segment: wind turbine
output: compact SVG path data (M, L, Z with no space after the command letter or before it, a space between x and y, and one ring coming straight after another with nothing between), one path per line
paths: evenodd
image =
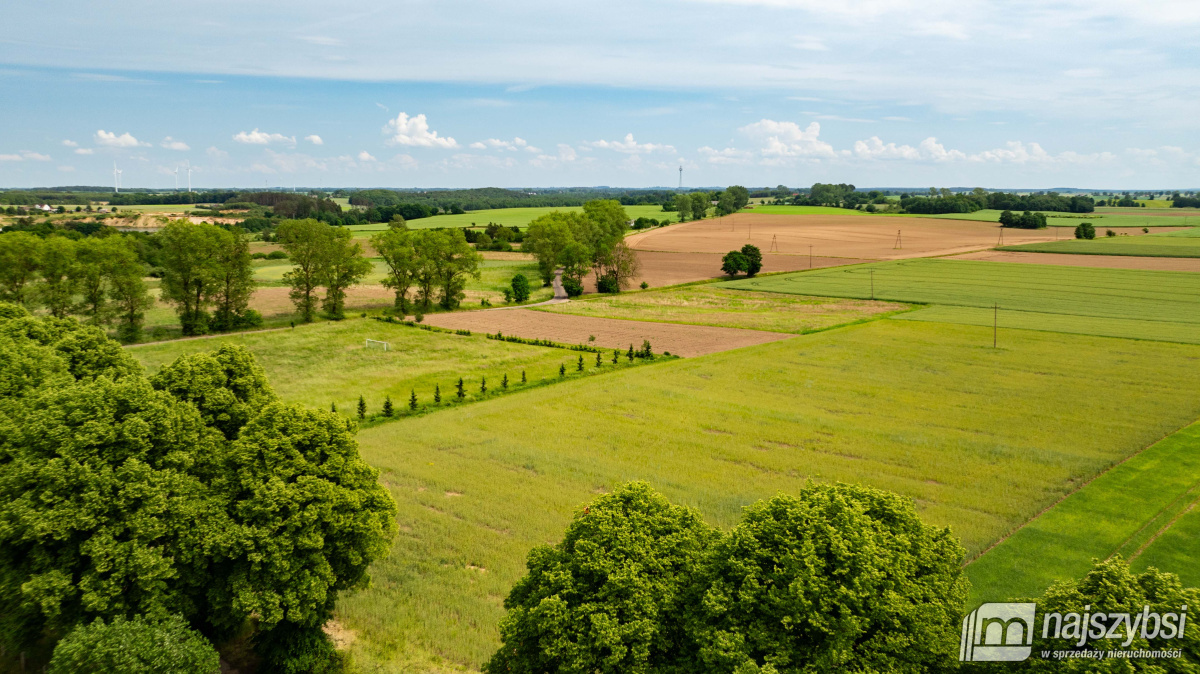
M682 190L682 181L683 169L682 165L680 165L678 171L679 169L679 189Z
M176 167L173 172L175 180L175 191L177 192L179 188L178 180L179 168L180 167Z
M114 162L113 169L114 185L114 189L115 193L119 193L120 185L120 179L121 171L117 167L115 160Z
M191 193L192 191L191 180L191 176L193 169L190 165L190 160L188 160L186 169L188 178L188 192Z

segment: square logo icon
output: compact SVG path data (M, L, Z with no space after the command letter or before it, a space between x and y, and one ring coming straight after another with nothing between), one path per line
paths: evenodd
M989 662L1013 662L1026 660L1031 654L1036 607L1035 603L986 603L964 618L960 642L960 661Z

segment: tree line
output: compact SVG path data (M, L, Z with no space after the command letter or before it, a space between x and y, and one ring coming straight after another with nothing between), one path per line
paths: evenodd
M920 214L967 213L985 209L1019 211L1040 211L1082 213L1089 213L1094 211L1096 204L1092 197L1076 195L1071 196L1061 195L1053 192L1023 195L1001 192L991 192L977 188L970 193L951 193L947 190L943 190L935 196L905 196L901 198L900 205L906 212ZM930 192L937 192L932 187Z
M457 308L465 297L464 289L469 278L480 279L482 257L468 241L461 229L438 229L408 230L402 222L396 222L387 230L371 236L371 245L382 260L387 271L382 284L394 291L394 309L404 316L412 306L428 311L436 301L443 309L450 310ZM414 296L411 305L409 298L410 290Z
M563 269L563 286L569 296L577 296L583 293L583 281L590 271L600 292L617 292L628 287L633 278L640 274L640 262L623 238L629 229L629 220L623 206L615 200L595 200L584 203L582 213L553 211L532 221L525 233L522 250L531 253L538 262L539 274L544 285L550 284L558 267Z
M17 305L0 303L0 519L0 640L7 653L33 651L60 641L51 671L166 671L211 674L216 659L211 645L246 635L269 672L326 672L337 656L322 629L340 592L365 585L368 565L388 552L395 529L395 504L359 455L352 424L338 415L280 402L248 350L227 345L212 352L181 356L152 376L98 328L67 319L33 317ZM113 666L113 662L158 662L153 669ZM162 647L182 641L192 645L185 649Z
M55 318L80 317L91 326L106 327L115 323L121 341L132 342L140 338L146 310L153 302L144 280L146 268L139 258L136 242L121 236L93 237L74 239L59 235L40 237L28 232L6 232L0 235L0 299L27 308L42 308Z

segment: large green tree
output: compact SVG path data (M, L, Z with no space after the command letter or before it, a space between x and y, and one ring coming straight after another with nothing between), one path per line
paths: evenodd
M137 616L130 620L119 617L107 623L100 619L76 628L56 645L47 674L79 674L83 672L119 672L123 674L217 674L221 671L219 655L210 643L178 616L156 621Z
M956 663L959 629L968 587L961 566L965 552L949 531L922 524L910 499L872 488L839 484L808 486L795 496L781 495L748 507L741 522L711 550L695 588L696 598L685 618L698 650L699 663L706 672L909 672L915 674L948 669Z
M0 232L0 300L7 300L20 304L26 304L28 300L28 290L36 278L39 267L43 244L42 239L28 232Z
M584 215L574 212L552 211L533 220L526 231L521 250L531 253L538 262L539 274L544 285L548 285L553 281L555 270L564 264L568 249L574 247L575 253L572 257L579 258L587 258L591 255L579 255L584 247L576 241L575 232L583 228ZM576 265L583 261L586 270L586 259L573 259Z
M0 641L17 649L60 637L76 625L138 614L157 621L175 613L218 637L254 627L269 671L317 671L312 653L330 655L321 629L339 592L366 583L366 567L385 552L394 533L394 505L358 452L352 429L339 416L276 403L260 371L244 350L227 347L209 356L190 356L164 368L151 384L133 358L96 328L68 319L34 318L17 306L0 304ZM302 665L294 657L296 643L307 644Z
M361 245L352 240L351 231L341 228L336 228L329 232L320 266L320 280L326 291L322 305L327 317L337 320L344 318L344 310L346 289L357 283L374 269L371 262L364 257Z
M681 653L688 649L680 618L686 611L682 598L706 548L715 543L718 535L693 510L673 505L644 483L630 483L577 511L561 543L554 546L538 546L528 554L528 574L517 583L504 603L508 613L500 627L502 645L483 669L490 674L564 672L643 673L673 671Z
M316 293L322 282L321 276L323 263L332 233L332 229L329 225L312 219L282 221L277 229L277 239L288 253L293 269L284 275L284 280L291 286L290 297L304 322L311 322L315 316L317 304Z
M394 308L403 315L408 312L408 292L415 283L419 267L419 262L412 235L402 226L395 226L370 237L372 246L388 268L388 275L383 279L383 284L395 292Z
M76 286L74 282L77 264L75 242L63 236L50 236L42 244L39 269L41 282L35 286L35 292L38 303L45 307L51 315L60 318L68 316L73 308Z
M161 290L161 298L175 305L184 335L199 335L207 333L209 328L208 305L218 278L217 252L222 231L213 225L205 223L199 224L184 220L172 220L159 232L160 250L159 258L163 271Z
M109 238L112 243L104 252L105 258L104 272L107 278L109 298L113 304L113 311L118 320L118 336L121 341L129 343L138 341L141 335L145 310L153 306L154 301L144 280L145 272L144 266L134 249L134 243L126 239Z
M249 249L249 240L245 231L238 226L230 230L217 230L214 236L214 276L209 297L214 307L212 326L216 330L225 331L257 323L257 313L249 313L248 305L256 287Z

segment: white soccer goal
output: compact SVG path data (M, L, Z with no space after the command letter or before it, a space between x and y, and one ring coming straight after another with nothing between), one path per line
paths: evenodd
M390 344L385 341L366 339L365 342L365 348L369 349L373 348L377 348L381 349L386 352L390 350Z

